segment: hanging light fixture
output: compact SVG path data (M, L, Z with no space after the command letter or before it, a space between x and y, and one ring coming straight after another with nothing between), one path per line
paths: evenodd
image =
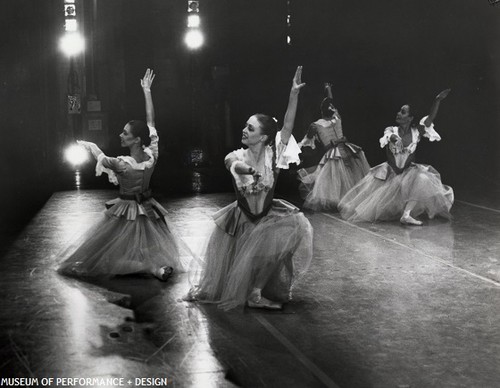
M188 48L192 50L197 50L203 45L204 41L204 36L201 30L200 31L201 19L199 13L199 1L195 0L188 0L187 17L187 29L184 40Z
M77 13L75 0L64 0L64 11L65 25L64 23L65 34L61 38L59 44L60 49L69 57L75 56L84 50L85 46L85 42L82 36L78 31Z

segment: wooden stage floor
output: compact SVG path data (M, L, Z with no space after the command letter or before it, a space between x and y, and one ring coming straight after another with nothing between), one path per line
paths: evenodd
M314 228L314 259L310 271L295 288L294 299L282 312L268 312L241 308L230 312L219 311L215 306L185 303L180 299L189 288L188 275L177 274L166 283L144 277L122 277L97 285L59 276L56 272L62 250L99 218L105 201L114 197L117 192L102 190L56 192L5 252L0 262L1 324L0 377L23 377L124 378L127 387L144 386L138 378L166 377L172 387L467 387L500 387L500 204L469 198L454 203L452 222L437 220L427 221L425 227L402 227L399 223L349 224L334 213L306 213ZM209 233L212 213L233 200L233 194L207 194L160 201L169 211L172 224L193 250L199 250Z

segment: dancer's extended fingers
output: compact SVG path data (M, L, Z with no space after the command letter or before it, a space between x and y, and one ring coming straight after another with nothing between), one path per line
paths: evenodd
M452 89L446 89L442 91L437 95L437 97L436 98L441 100L447 97L451 90Z
M297 84L299 84L301 83L302 67L303 66L298 66L296 70L295 77L294 77Z

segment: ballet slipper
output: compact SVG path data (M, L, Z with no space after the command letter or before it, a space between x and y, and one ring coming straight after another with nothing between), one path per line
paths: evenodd
M168 279L172 274L174 270L173 269L171 266L163 266L165 267L161 267L155 275L159 280L163 281L167 281Z
M274 302L266 298L261 296L260 293L256 294L257 293L253 293L247 301L247 303L248 307L253 308L259 308L273 310L281 310L283 306L282 303L276 302Z
M423 222L415 219L409 215L403 215L400 220L400 223L406 225L419 226L423 225Z

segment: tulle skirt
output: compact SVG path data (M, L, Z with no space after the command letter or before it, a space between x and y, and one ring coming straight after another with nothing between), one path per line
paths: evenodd
M197 300L216 303L225 310L244 304L254 287L262 288L262 296L274 301L286 302L290 299L293 285L308 268L312 258L312 227L307 219L296 207L285 201L273 199L273 206L267 215L254 223L241 211L236 202L220 210L214 217L215 225L206 249L205 258L197 284L190 292Z
M171 266L176 271L181 272L185 271L192 256L189 250L182 241L172 233L165 219L167 212L160 204L153 199L148 200L141 204L131 200L116 199L107 203L111 207L103 213L101 220L76 241L61 255L65 260L60 266L58 270L62 274L79 277L93 277L121 275L140 273L153 274L163 266Z
M369 173L343 197L339 205L339 210L343 218L352 222L367 221L373 222L378 220L387 221L399 219L402 215L406 205L410 201L417 202L410 215L414 217L424 214L431 218L438 216L451 219L450 210L454 200L453 188L442 184L440 174L432 166L414 163L400 174L396 174L386 162L371 169Z
M369 172L370 167L363 152L359 149L356 154L352 153L348 156L343 158L331 155L331 150L324 155L316 169L312 171L305 169L298 170L299 179L302 183L300 189L301 193L305 198L304 207L310 209L318 211L325 210L336 210L338 204L344 195Z

